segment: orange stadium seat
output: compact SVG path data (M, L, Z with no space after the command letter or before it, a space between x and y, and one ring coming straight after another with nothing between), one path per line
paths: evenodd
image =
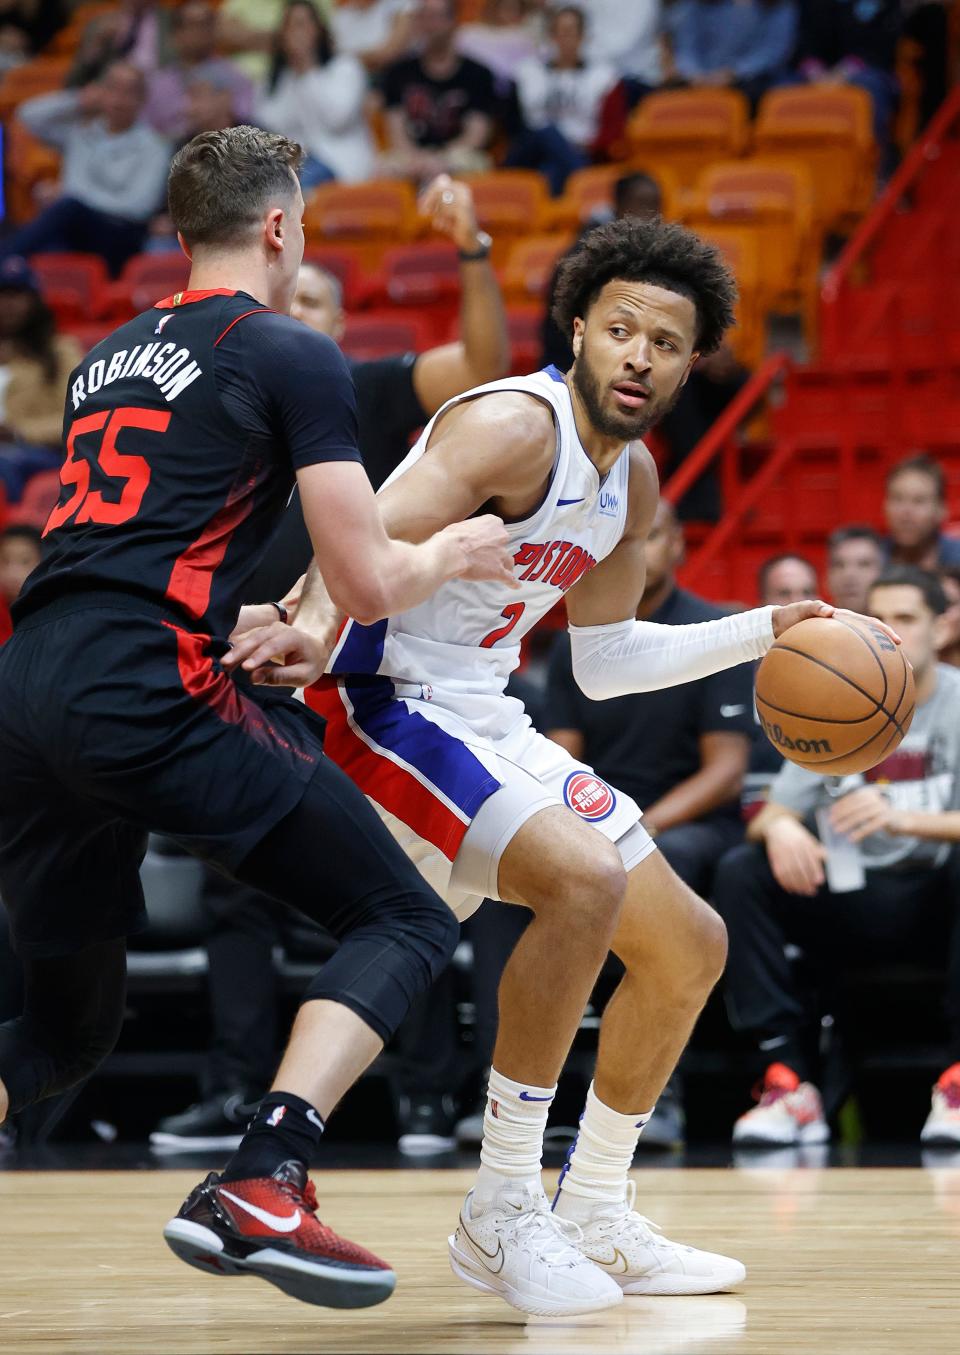
M0 119L5 121L22 102L35 96L61 89L64 85L70 65L69 58L53 57L41 57L7 71L0 82Z
M668 220L675 216L680 187L676 174L667 166L660 164L649 166L645 164L605 164L586 167L571 174L568 179L562 196L550 205L550 213L553 230L576 230L587 224L594 215L606 209L612 209L614 186L620 178L636 172L647 173L658 182L663 200L663 214Z
M80 322L67 324L64 328L67 333L77 340L83 350L87 352L113 332L116 326L114 321L95 323L86 323Z
M812 85L771 90L760 102L753 135L757 155L775 155L803 161L810 169L815 215L825 228L840 226L868 210L875 188L876 148L872 133L872 109L870 97L863 89L834 84Z
M115 320L122 321L150 308L159 300L186 288L190 271L190 261L178 250L159 253L147 253L134 256L126 264L119 279L111 288L111 301Z
M762 286L761 259L761 245L756 232L750 228L706 223L699 231L700 236L718 248L735 276L739 292L735 325L729 335L730 344L739 359L748 367L756 367L762 359L766 342L764 297Z
M432 305L448 305L460 295L460 268L457 250L453 244L424 242L390 249L384 256L381 265L382 271L381 294L388 303L403 306Z
M502 278L505 295L510 302L525 302L544 297L557 260L568 249L572 239L567 233L529 236L512 243Z
M440 342L441 338L421 312L384 309L347 316L345 333L340 345L346 355L357 361L367 361L411 351L422 352Z
M6 125L6 165L8 185L8 214L11 222L22 223L35 215L36 207L33 197L33 190L41 181L55 181L59 178L61 159L59 153L33 136L17 118L12 118Z
M550 228L550 201L546 180L536 170L506 169L466 177L472 191L478 220L482 228L490 232L494 238L494 262L500 264L505 259L511 239Z
M95 319L103 315L109 299L109 280L104 260L98 255L62 252L33 255L30 263L40 282L43 295L55 310L59 307L68 318ZM75 308L67 306L67 298L74 298Z
M674 171L682 187L692 187L701 171L715 161L742 155L747 149L749 138L749 104L744 94L728 89L695 89L653 93L642 100L629 119L627 133L633 158L665 163Z
M339 281L343 294L343 305L346 310L358 309L365 304L369 293L369 288L362 275L362 261L349 245L339 248L325 248L313 246L306 249L304 255L304 262L316 265L334 275Z
M421 233L422 223L417 210L415 190L411 184L397 180L372 180L361 184L324 183L314 190L306 205L304 221L307 241L310 246L349 243L354 246L366 269L376 269L388 247L413 241Z
M761 247L761 283L768 305L781 310L801 310L811 315L816 301L818 269L822 236L814 221L812 187L809 169L801 161L755 158L718 163L704 171L683 209L683 220L696 229L712 223L748 225L755 230Z

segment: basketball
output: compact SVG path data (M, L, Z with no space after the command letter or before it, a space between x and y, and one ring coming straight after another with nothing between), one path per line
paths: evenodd
M806 619L784 632L764 658L757 673L756 703L759 720L769 740L785 758L809 770L830 776L864 772L878 764L898 746L909 728L916 707L913 672L902 651L878 625L846 617Z

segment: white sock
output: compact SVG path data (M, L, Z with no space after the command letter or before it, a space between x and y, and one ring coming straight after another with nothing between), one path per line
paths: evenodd
M554 1209L563 1217L582 1222L591 1216L600 1205L620 1203L626 1196L627 1173L632 1163L640 1133L653 1112L622 1114L605 1105L597 1096L591 1082L576 1139L560 1178Z
M542 1190L541 1167L543 1136L550 1106L556 1093L556 1086L547 1088L518 1083L491 1069L488 1086L481 1151L481 1165L474 1191L474 1209L481 1209L488 1205L506 1182L518 1183L529 1181Z

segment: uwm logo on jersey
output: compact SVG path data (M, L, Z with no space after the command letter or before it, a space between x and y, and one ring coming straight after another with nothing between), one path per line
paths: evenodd
M596 559L582 547L565 540L555 540L550 542L534 543L523 543L514 554L515 565L524 569L520 576L521 581L536 581L551 585L565 592L597 563Z

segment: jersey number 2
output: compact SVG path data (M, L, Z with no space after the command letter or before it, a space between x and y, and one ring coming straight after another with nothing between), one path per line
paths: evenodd
M525 603L512 603L503 609L501 615L508 623L491 631L481 642L480 647L489 648L509 634L515 627L523 615L525 608Z
M137 515L152 474L149 464L142 456L121 453L117 448L117 439L121 430L127 427L165 433L171 419L171 412L125 407L94 413L77 419L71 425L66 438L67 456L61 468L60 476L62 487L74 486L74 492L66 502L54 507L44 530L44 535L60 527L74 514L76 523L121 524ZM97 458L100 470L114 481L124 481L118 500L106 500L99 491L90 491L90 463L76 452L76 438L105 429Z

